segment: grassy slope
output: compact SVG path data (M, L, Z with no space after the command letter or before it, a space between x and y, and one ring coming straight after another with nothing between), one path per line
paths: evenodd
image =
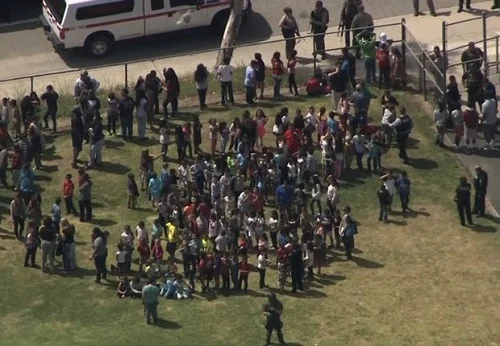
M500 338L495 328L500 318L500 312L494 303L500 298L498 269L500 262L497 255L500 240L493 222L485 220L474 230L459 227L452 199L457 177L465 173L452 153L432 146L432 125L420 103L412 95L400 95L416 122L409 153L415 164L411 167L405 167L413 184L412 206L417 212L406 218L396 212L389 217L394 221L386 226L377 223L377 203L375 193L379 184L377 177L352 173L352 178L342 185L342 201L350 204L361 225L356 244L359 250L357 262L346 262L335 253L325 275L317 280L304 296L280 296L285 306L284 329L286 339L298 345L320 345L343 344L355 345L450 344L482 344L498 342ZM22 268L23 246L7 234L11 226L5 217L2 221L0 249L0 321L3 345L66 344L70 339L73 344L156 344L160 340L174 345L256 345L263 341L264 331L259 310L265 296L257 290L257 273L251 273L250 292L247 296L210 295L183 302L161 301L159 313L166 321L161 326L169 331L144 326L140 301L118 300L114 294L116 277L109 286L96 286L93 282L93 265L87 258L90 253L90 225L81 225L75 219L79 242L77 248L80 271L77 275L68 277L42 275L36 270ZM96 223L111 232L111 245L117 240L125 223L135 226L139 220L151 221L154 216L144 198L139 199L142 209L130 211L123 206L126 198L125 173L138 171L140 146L108 138L104 155L104 172L90 172L94 182ZM52 200L58 195L64 174L74 171L69 167L70 142L67 136L58 136L46 162L51 173L37 172L38 182L44 190L44 211L48 211ZM329 98L288 101L290 109L329 105ZM213 116L227 120L241 113L241 108L214 111L202 115L202 122ZM402 169L394 149L382 158L384 167ZM12 194L2 189L0 193L0 210L4 215ZM265 110L271 117L283 105L267 103ZM276 280L275 270L269 270L267 282L274 287ZM373 107L372 117L378 118L378 107ZM150 151L159 152L159 145L154 144Z

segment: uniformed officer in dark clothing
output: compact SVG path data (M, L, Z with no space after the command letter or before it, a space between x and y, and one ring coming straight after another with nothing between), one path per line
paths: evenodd
M467 103L475 106L477 101L480 110L482 104L485 100L484 95L484 91L483 86L485 77L481 72L479 68L472 68L466 71L462 77L462 82L466 89L467 95Z
M400 116L390 125L395 129L396 133L396 140L398 144L399 152L399 157L403 160L404 164L409 164L409 159L406 151L407 141L412 130L413 126L413 122L411 118L407 113L405 107L400 107Z
M467 181L467 177L461 177L458 187L456 189L455 202L457 203L457 207L462 227L465 226L465 217L469 225L473 225L471 214L470 198L471 192L471 185Z
M352 22L354 18L358 12L358 0L345 0L342 8L340 22L343 24L345 44L347 48L351 46L351 30L350 32Z
M268 296L268 302L262 306L262 310L266 316L265 328L267 332L266 337L266 341L265 345L269 345L271 337L273 330L277 330L276 331L280 344L284 345L285 343L282 332L282 328L283 324L280 317L283 311L283 306L281 302L277 299L275 293L270 293Z
M292 293L294 293L298 290L303 291L303 283L302 281L304 272L303 255L299 244L294 244L292 252L290 256L291 282L292 280Z
M322 60L326 59L325 46L325 34L329 20L329 15L327 9L323 7L322 1L316 1L315 5L315 9L311 13L310 18L311 30L314 35L314 49L317 54L320 54Z
M477 214L477 216L482 217L485 215L485 199L487 192L488 179L488 175L480 166L476 166L475 169L476 174L474 178L473 183L475 191L473 214Z

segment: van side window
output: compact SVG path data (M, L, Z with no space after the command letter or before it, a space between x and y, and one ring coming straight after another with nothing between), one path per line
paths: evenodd
M151 0L151 8L153 11L158 10L164 9L164 0Z
M176 7L191 6L195 6L199 5L199 1L197 0L170 0L170 7Z
M135 2L134 0L123 0L119 1L114 1L109 3L82 7L78 8L76 12L76 20L83 20L96 18L128 13L133 11Z

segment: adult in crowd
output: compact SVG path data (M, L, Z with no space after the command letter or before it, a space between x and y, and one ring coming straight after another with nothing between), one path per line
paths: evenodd
M488 183L488 174L479 166L475 166L475 174L473 182L475 193L474 200L474 204L472 214L476 214L479 217L484 217L485 213L485 202L487 193Z
M340 22L343 26L345 43L346 48L351 46L351 31L350 31L354 17L358 14L358 8L360 4L359 0L345 0L341 11L340 18ZM353 40L355 44L355 39L353 34Z
M227 100L232 105L234 104L233 83L233 72L234 68L230 64L230 58L224 57L222 63L217 70L217 75L220 82L221 90L221 105L225 106Z
M19 190L26 204L30 201L35 192L35 187L34 182L35 176L33 172L29 163L25 163L21 169L20 177Z
M281 316L283 312L283 305L277 298L275 293L268 294L268 299L267 303L263 305L262 310L266 317L265 327L266 331L266 341L265 346L270 345L270 342L273 330L277 330L276 331L278 338L280 344L284 345L285 343L283 336L282 330L283 324L281 320Z
M45 124L44 129L48 129L49 127L48 121L49 117L51 118L53 127L51 132L56 133L57 131L57 119L58 101L59 95L54 89L52 85L48 85L46 88L46 92L41 95L41 100L46 102L47 108L46 112L43 119Z
M46 272L53 273L54 269L54 259L56 247L56 232L51 217L45 217L43 221L43 225L39 231L39 237L41 241L42 258L41 269L42 272Z
M14 235L15 235L17 239L21 239L23 236L23 232L25 227L26 211L27 207L21 193L17 193L15 197L10 204L10 217L13 224Z
M92 244L93 252L90 258L94 263L96 270L96 277L95 282L99 284L101 281L101 279L107 280L106 258L108 253L107 246L107 241L105 233L96 227L92 232Z
M147 97L148 103L148 122L152 122L151 116L154 114L159 114L160 111L159 106L159 96L162 91L162 83L155 70L151 70L149 74L147 74L144 80L144 87L145 93Z
M76 250L75 241L75 232L76 234L75 226L69 222L66 218L62 218L60 223L61 229L60 237L63 244L63 249L62 253L63 263L64 270L68 272L73 271L77 269L76 257L75 248Z
M142 288L142 301L144 308L144 313L146 320L147 324L150 324L152 319L153 324L157 324L158 320L157 307L159 303L158 297L160 296L160 290L156 283L156 278L150 278L147 285Z
M316 1L314 10L311 11L310 18L311 31L314 35L313 39L314 41L314 55L315 57L318 53L323 61L326 59L325 42L325 35L329 21L329 13L327 9L323 7L323 1Z
M486 144L483 150L489 150L494 148L495 144L495 134L497 127L497 115L496 100L494 99L492 94L488 93L485 95L486 99L481 106L482 119L481 120L483 131L484 137Z
M357 35L366 30L369 34L373 33L374 27L373 29L374 23L372 16L369 13L365 12L365 8L363 4L358 7L358 13L354 17L352 21L351 27L353 31L353 34L357 41ZM359 47L356 47L356 57L359 58L360 52Z
M245 71L245 75L244 84L246 89L245 98L247 104L250 105L255 104L254 100L256 96L256 75L257 61L255 60L251 60L249 67L248 65Z
M483 63L484 58L484 54L480 48L476 47L474 42L469 42L466 51L465 49L461 56L461 61L464 73L465 73L472 69L480 69Z
M357 233L357 226L350 214L351 210L350 206L346 205L343 209L344 214L342 218L341 222L339 226L340 230L339 231L340 236L344 245L346 258L348 260L352 260L352 250L354 249L355 243L354 238Z
M168 116L168 105L171 105L172 116L175 117L178 112L178 100L180 93L180 85L178 77L172 68L165 69L163 71L165 81L166 95L163 105L164 117L167 118Z
M137 91L135 103L138 133L138 140L142 141L147 139L146 134L146 130L148 119L148 114L147 110L148 106L148 99L144 90L141 89Z
M78 168L78 157L83 148L83 144L85 133L85 127L82 113L80 107L74 107L72 111L71 120L71 131L72 147L73 151L72 160L71 164L73 168Z
M87 173L83 173L81 180L79 184L79 212L80 222L91 221L92 217L92 208L91 197L92 181Z
M413 0L414 16L418 16L422 14L419 9L420 0ZM437 16L433 0L427 0L427 4L431 15L433 16Z
M36 254L39 244L39 238L38 229L35 225L34 221L29 221L27 227L27 232L25 242L26 251L25 256L24 263L24 267L29 267L35 268Z
M295 49L296 41L296 36L300 37L300 33L297 22L290 7L285 7L283 11L284 14L279 23L280 28L281 28L284 39L286 39L285 46L286 58L290 59L292 53Z
M343 47L341 51L342 55L341 60L341 66L343 67L347 67L348 77L349 75L349 80L353 89L355 89L357 83L356 80L356 59L354 55L350 53L349 49L347 47Z
M328 74L328 77L331 90L332 108L335 112L337 112L341 95L347 91L347 87L349 82L349 72L341 69L340 61L338 61L333 72Z
M199 101L200 109L203 110L207 108L206 99L208 88L208 70L205 65L199 64L196 69L194 75L194 79L196 86Z
M92 120L91 125L89 129L89 146L90 144L89 153L89 160L86 169L90 169L101 166L102 160L102 150L104 146L105 137L102 122L100 116L95 116Z
M476 108L476 102L480 108L485 99L484 94L483 86L484 82L484 76L478 67L471 67L463 74L462 78L462 82L466 89L467 95L467 104L473 104Z
M76 81L74 87L74 96L75 100L80 100L81 97L85 92L92 91L95 93L100 87L100 82L94 78L89 75L88 71L84 70L80 71L80 77Z
M406 152L408 139L413 127L413 122L411 118L407 113L405 107L401 106L400 109L400 116L390 125L395 129L396 133L396 140L398 144L399 154L400 159L402 159L404 164L409 164L409 159Z
M126 89L122 89L120 98L118 104L118 109L119 115L122 131L122 136L123 140L127 141L128 140L132 140L133 134L133 114L134 110L135 102L133 98L129 96L129 91Z
M471 186L468 182L466 177L460 177L458 186L455 191L455 196L454 200L457 205L457 208L460 219L461 225L465 227L465 221L466 219L469 225L473 225L471 214L471 207L470 203L471 191Z

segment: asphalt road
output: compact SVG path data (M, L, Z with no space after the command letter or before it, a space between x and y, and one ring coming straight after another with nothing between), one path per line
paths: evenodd
M0 28L0 41L3 48L0 58L0 80L33 74L64 70L68 68L80 68L104 64L119 63L134 60L146 59L173 54L193 52L202 49L217 48L220 43L220 38L195 31L183 35L183 39L181 43L176 35L163 35L129 41L125 44L119 44L113 55L105 59L95 60L86 56L80 51L72 51L59 54L55 52L50 42L46 40L41 27L39 23ZM246 43L264 40L274 35L279 35L280 31L277 25L282 15L282 9L287 6L292 8L298 20L301 31L306 31L310 11L314 5L314 0L307 1L297 0L271 1L267 0L253 0L254 17L242 28L239 43ZM380 18L403 15L412 13L412 0L364 0L367 11L372 14L374 18ZM330 11L330 27L336 28L343 0L325 1L325 5ZM447 8L455 5L458 0L434 0L436 8ZM422 10L426 10L425 1L421 0L422 4Z

